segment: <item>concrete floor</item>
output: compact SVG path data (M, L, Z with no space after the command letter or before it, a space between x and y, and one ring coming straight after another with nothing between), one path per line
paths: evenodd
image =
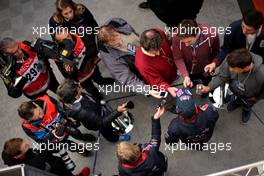
M264 159L264 135L263 126L258 119L253 116L250 120L249 124L244 126L240 124L241 111L238 110L232 113L227 113L226 110L220 110L221 117L217 123L214 134L210 142L223 143L232 143L232 147L231 151L217 151L214 155L208 151L199 152L197 151L177 151L173 153L166 151L164 153L169 157L169 167L167 175L172 176L179 175L183 176L198 175L203 175L262 160ZM20 40L25 39L29 40L32 39L33 26L47 25L48 20L54 9L54 0L50 1L30 0L6 0L0 2L0 35L2 39L5 36L12 36ZM77 1L83 3L91 10L99 24L102 24L108 19L112 17L121 17L127 20L139 33L146 29L158 26L163 28L165 25L157 19L151 11L139 9L137 6L142 0L89 0L85 1ZM7 96L6 90L2 82L0 84L0 125L1 129L0 138L0 146L1 150L4 141L12 137L20 137L27 138L20 126L20 122L16 110L20 103L26 100L26 98L13 99ZM235 0L205 0L205 1L197 20L213 26L226 26L235 20L241 17L240 11ZM135 117L135 127L131 134L132 136L131 142L145 142L149 141L150 132L150 117L158 101L151 98L146 98L139 95L130 99L135 102L136 107L132 112ZM115 155L115 144L111 144L102 138L98 158L97 172L102 172L106 176L117 173L117 161ZM86 166L92 167L93 157L85 158L75 154L72 154L73 159L77 162L78 168ZM166 132L169 122L176 116L167 112L162 120L163 135ZM264 104L261 100L254 108L263 120ZM109 75L107 71L101 62L100 67L104 75ZM0 160L0 168L4 167L3 162ZM60 81L61 77L55 67L55 69ZM164 141L160 149L164 151ZM111 97L119 96L119 94L112 94ZM111 104L113 107L119 102L115 102Z

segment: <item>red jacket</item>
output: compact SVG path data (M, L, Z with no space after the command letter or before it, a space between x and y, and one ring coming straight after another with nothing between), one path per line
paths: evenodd
M203 24L199 24L199 28L201 29L202 33L202 41L199 42L198 47L199 48L194 49L195 51L195 55L194 53L191 46L186 46L177 36L173 36L173 52L174 60L176 65L183 77L188 76L191 72L192 71L192 74L202 74L204 71L204 67L208 64L215 62L217 66L221 63L216 59L216 55L218 54L220 46L219 39L219 38L215 30ZM197 62L194 67L194 62ZM196 59L196 61L193 60Z
M160 56L150 56L146 55L142 52L142 48L139 48L136 53L135 58L135 64L140 73L143 77L146 83L152 86L157 86L166 90L172 82L176 79L177 73L177 69L173 61L173 57L172 52L170 48L170 46L165 34L164 31L157 29L160 33L163 39L163 42Z
M37 56L37 53L34 51L28 46L22 42L19 42L19 48L25 52L27 53L28 57L25 61L23 61L21 65L16 71L17 74L28 79L27 83L24 85L23 90L24 93L29 96L33 96L44 92L48 89L50 82L50 77L49 72L47 69L43 71L41 71L37 68L39 63L39 60Z

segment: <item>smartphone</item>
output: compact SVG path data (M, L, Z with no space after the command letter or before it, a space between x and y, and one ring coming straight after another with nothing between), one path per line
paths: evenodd
M162 98L166 98L168 94L168 92L160 92L159 96L164 97Z

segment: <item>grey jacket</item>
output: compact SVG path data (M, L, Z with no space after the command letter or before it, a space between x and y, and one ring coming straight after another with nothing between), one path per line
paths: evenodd
M139 71L137 75L137 69L136 71L131 69L131 68L125 59L125 57L130 57L134 67L134 54L118 50L117 49L108 47L99 43L98 42L98 46L101 58L108 69L113 78L120 82L123 85L133 86L135 88L135 92L144 94L148 93L149 89L149 85L148 87L140 78ZM105 23L105 25L112 24L116 27L118 32L125 34L129 34L134 33L138 35L134 29L124 20L120 18L113 18L111 19Z
M243 96L249 98L254 97L258 97L263 89L262 90L264 83L264 65L262 64L262 60L261 56L251 53L253 57L254 67L252 71L248 77L248 74L250 73L235 74L231 72L230 72L228 64L226 60L226 58L222 64L221 63L219 74L215 77L212 80L209 84L210 90L213 90L219 86L225 83L231 83L235 80L240 80L238 81L242 82L246 79L247 79L244 84L245 88L245 91Z

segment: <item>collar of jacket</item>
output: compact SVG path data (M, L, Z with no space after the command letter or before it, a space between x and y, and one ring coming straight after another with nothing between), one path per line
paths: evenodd
M142 47L141 48L141 49L143 53L144 54L151 57L155 57L155 55L151 54L148 52Z
M129 164L122 164L122 167L127 168L134 168L139 165L141 164L147 159L148 155L144 152L142 152L141 159L138 161L132 163L128 165Z

